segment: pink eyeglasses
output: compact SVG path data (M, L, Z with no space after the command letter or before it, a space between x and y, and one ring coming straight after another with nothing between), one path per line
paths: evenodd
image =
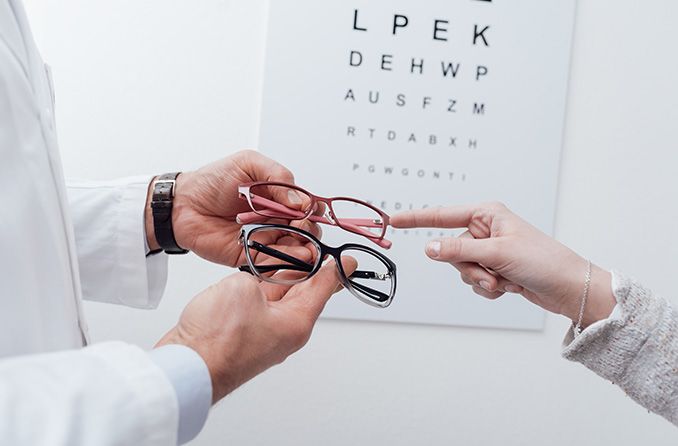
M337 226L345 230L365 237L385 249L389 249L392 243L384 238L390 218L387 214L366 202L346 197L339 197L327 198L316 196L295 185L277 182L257 182L240 185L238 189L240 198L247 200L253 212L246 212L237 215L238 222L242 224L249 224L262 221L262 217L271 218L280 218L290 220L299 220L308 219L313 222ZM325 209L323 215L318 215L321 209ZM325 206L318 205L322 202Z

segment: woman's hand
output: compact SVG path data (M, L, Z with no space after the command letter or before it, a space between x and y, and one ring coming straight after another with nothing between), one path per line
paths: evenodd
M574 321L578 320L587 267L587 260L523 220L499 202L481 205L445 207L403 212L392 217L391 224L397 228L431 227L440 228L467 228L466 232L456 238L446 238L430 241L426 247L426 253L431 259L449 263L459 271L464 282L470 285L477 294L490 299L496 299L506 292L519 293L530 301L551 312L564 315ZM592 280L583 320L583 326L608 317L616 303L611 290L611 277L609 272L592 265Z

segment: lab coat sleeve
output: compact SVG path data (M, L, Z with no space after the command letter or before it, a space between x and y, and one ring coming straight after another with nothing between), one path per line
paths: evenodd
M69 199L75 232L76 247L80 269L83 299L125 305L137 308L156 308L164 291L167 275L167 256L163 253L147 257L144 215L148 187L151 180L149 175L102 182L88 181L67 181Z
M153 350L149 354L154 363L163 370L173 386L177 397L179 411L178 432L178 443L183 444L195 438L202 429L206 421L211 405L213 392L211 378L206 364L199 354L190 348L182 345L167 345Z
M120 342L108 342L78 350L27 356L0 360L0 443L4 445L23 446L62 445L74 446L87 445L110 446L124 445L165 446L177 444L177 433L179 409L175 391L167 376L144 351L137 347Z

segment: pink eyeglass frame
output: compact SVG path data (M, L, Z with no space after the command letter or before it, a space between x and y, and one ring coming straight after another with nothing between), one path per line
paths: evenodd
M239 197L247 201L252 211L238 214L237 219L240 224L249 224L261 221L263 217L267 219L274 218L282 218L292 220L299 220L308 219L313 222L337 226L345 230L365 237L385 249L389 249L392 243L384 238L390 219L389 215L369 203L349 197L323 197L317 196L296 185L280 182L255 182L238 185ZM311 203L307 211L294 210L282 204L251 193L250 188L256 186L280 186L296 190L311 198ZM372 210L380 216L381 221L374 219L341 219L336 217L332 204L333 201L348 201L364 206ZM329 212L329 218L312 214L320 203L325 203ZM375 234L362 228L381 228L381 234ZM257 210L255 205L265 208L276 215L271 215Z

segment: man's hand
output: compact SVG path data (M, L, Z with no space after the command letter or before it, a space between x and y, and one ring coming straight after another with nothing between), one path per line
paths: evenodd
M341 289L337 274L337 267L331 259L311 279L291 287L260 282L248 274L239 273L226 278L204 291L192 300L184 310L177 325L164 336L157 346L172 344L186 345L202 356L210 372L213 386L213 402L217 401L245 382L272 366L278 364L306 344L317 319L331 295ZM347 274L351 274L357 267L355 260L349 258L342 261Z
M172 221L175 238L179 246L189 250L207 260L230 266L235 266L246 263L242 248L237 244L241 226L236 222L236 215L250 210L246 201L239 198L237 188L239 184L257 181L276 181L294 184L294 178L291 172L280 164L254 151L246 150L210 164L194 172L184 172L177 178L172 216ZM146 230L150 249L158 249L158 244L155 240L149 199L146 215ZM319 227L307 221L301 221L294 224L319 236ZM286 205L290 197L272 197ZM278 220L275 222L288 224L291 222Z

